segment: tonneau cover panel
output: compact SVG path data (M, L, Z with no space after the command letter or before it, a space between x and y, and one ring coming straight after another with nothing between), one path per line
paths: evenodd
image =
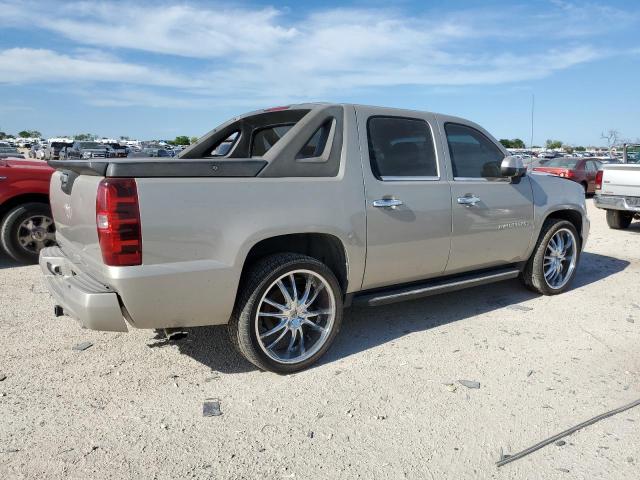
M59 170L70 171L82 175L113 177L134 177L138 178L161 177L253 177L259 174L268 162L264 160L256 159L238 159L228 160L206 159L172 160L158 160L158 158L142 158L126 159L90 160L52 160L48 162L50 166Z

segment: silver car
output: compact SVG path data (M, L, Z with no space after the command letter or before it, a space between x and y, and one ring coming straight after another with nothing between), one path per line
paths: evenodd
M463 119L435 113L345 104L304 104L258 111L234 118L213 130L173 159L96 159L50 162L59 169L51 179L51 202L59 246L41 251L40 264L56 302L56 315L70 315L87 328L125 332L130 327L155 329L228 323L231 340L247 359L262 369L280 372L298 371L322 357L339 331L344 307L354 304L376 306L518 277L528 288L545 295L559 294L569 287L590 229L581 185L556 176L528 174L520 159L514 158L481 126Z

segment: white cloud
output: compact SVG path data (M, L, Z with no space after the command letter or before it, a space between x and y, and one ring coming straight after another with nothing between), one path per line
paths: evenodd
M38 82L50 83L63 81L68 82L80 82L84 81L101 82L115 82L172 87L199 87L203 84L187 77L164 70L102 57L60 54L51 50L43 49L19 48L13 48L0 51L0 69L3 73L0 77L0 83L15 84Z
M324 9L302 16L268 7L253 8L226 3L188 4L101 2L0 2L3 21L10 25L44 29L89 48L62 53L47 49L11 48L0 52L0 83L51 82L109 82L117 85L102 98L87 98L90 103L109 106L146 105L197 108L222 103L229 104L320 99L365 88L380 88L404 85L429 86L457 86L513 83L545 77L555 72L611 54L610 50L585 43L590 31L581 25L599 25L608 19L627 22L638 16L607 7L559 2L547 12L516 16L525 6L498 11L488 9L410 16L394 9ZM145 56L145 64L122 60L134 51L151 52ZM506 20L518 18L517 26L510 26ZM141 87L163 87L162 93ZM584 36L579 43L574 40L577 35ZM589 40L598 45L598 36ZM174 56L185 57L176 63Z

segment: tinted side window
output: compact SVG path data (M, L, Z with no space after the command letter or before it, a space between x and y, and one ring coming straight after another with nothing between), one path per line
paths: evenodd
M470 127L457 124L449 123L445 125L445 130L451 158L454 177L479 178L490 178L501 177L500 168L504 155L497 146L480 132Z
M296 156L296 159L301 159L317 157L321 156L323 154L330 131L332 122L328 121L318 128Z
M239 131L235 131L228 136L224 139L217 143L213 148L210 155L214 157L220 157L225 156L229 153L231 149L235 144L239 137L240 133Z
M280 125L265 127L254 132L251 150L251 157L261 157L281 139L295 124L288 124L286 125Z
M371 117L367 123L369 150L372 169L377 178L392 177L436 177L438 173L434 144L429 125L424 120L411 119L396 117Z

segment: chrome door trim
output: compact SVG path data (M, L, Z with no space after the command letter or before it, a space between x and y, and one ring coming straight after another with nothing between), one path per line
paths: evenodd
M379 178L383 181L393 181L391 182L400 181L439 181L441 176L382 176Z

